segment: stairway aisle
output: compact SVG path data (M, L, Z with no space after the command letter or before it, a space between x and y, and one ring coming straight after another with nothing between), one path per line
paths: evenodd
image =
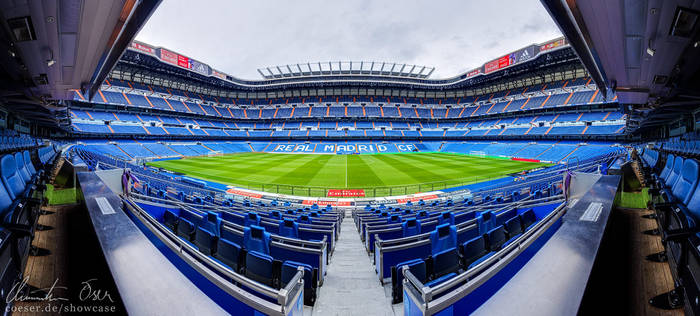
M312 315L394 315L391 304L391 299L386 295L385 290L380 283L371 261L364 248L349 211L347 211L333 257L329 266L324 285L319 290L319 296L312 310Z

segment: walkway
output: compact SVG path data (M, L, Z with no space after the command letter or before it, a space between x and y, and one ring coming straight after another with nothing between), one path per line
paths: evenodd
M337 245L323 285L319 290L319 295L316 303L310 312L314 315L399 315L403 314L402 304L396 304L397 310L392 309L391 300L390 285L382 287L375 272L370 258L367 254L350 214L349 210L344 220Z

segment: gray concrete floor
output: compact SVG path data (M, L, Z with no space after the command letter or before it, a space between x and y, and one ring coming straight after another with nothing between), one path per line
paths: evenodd
M367 254L349 212L348 212L342 224L341 232L323 285L319 290L317 300L314 306L305 308L305 315L385 315L390 316L403 314L403 307L401 303L392 306L390 284L382 286L375 271L371 259Z

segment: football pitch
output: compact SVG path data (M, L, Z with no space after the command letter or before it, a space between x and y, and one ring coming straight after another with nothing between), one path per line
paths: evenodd
M239 153L220 156L200 157L150 162L149 165L184 174L188 176L249 189L276 193L309 196L326 196L326 189L364 189L367 197L409 194L419 192L425 192L499 178L505 175L548 165L543 163L538 163L444 153L421 153L342 155L255 153Z

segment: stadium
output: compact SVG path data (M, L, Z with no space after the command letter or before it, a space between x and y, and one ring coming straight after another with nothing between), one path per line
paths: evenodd
M0 4L1 75L0 119L0 295L5 314L109 313L140 315L530 315L618 314L691 315L700 313L700 229L700 179L698 126L700 107L700 3L689 1L564 1L540 0L562 36L503 52L457 75L435 78L436 67L376 60L316 61L257 68L258 79L248 79L213 68L218 61L179 53L176 49L135 39L137 34L163 5L159 0L74 1L11 1Z

